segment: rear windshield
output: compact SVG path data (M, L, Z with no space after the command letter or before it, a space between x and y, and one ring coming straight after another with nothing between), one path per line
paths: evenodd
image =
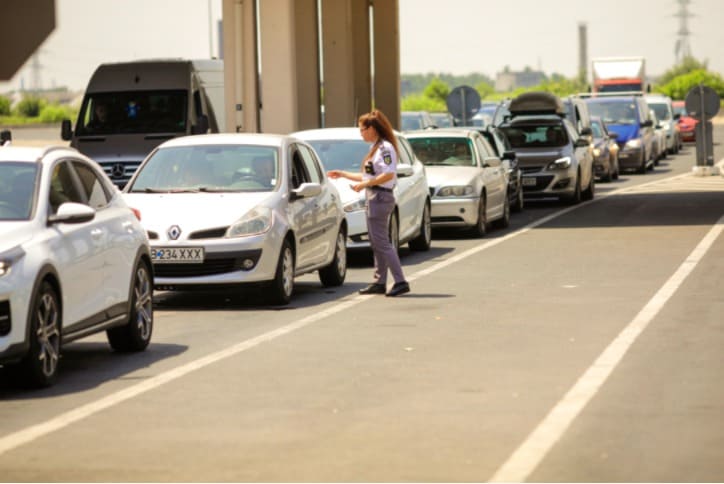
M468 138L452 137L447 138L437 137L432 137L428 138L407 138L418 159L427 166L436 165L467 166L476 166L475 160L473 154L472 140Z
M607 124L635 124L637 117L636 109L634 103L626 100L620 101L594 102L589 102L589 111L591 115L599 117Z
M35 191L35 184L38 166L30 163L12 162L2 162L0 165L0 220L10 221L13 220L26 220L30 219Z
M649 107L655 112L657 119L662 120L670 120L672 116L671 112L670 112L667 104L663 103L649 103Z
M520 125L504 127L501 128L505 134L513 148L561 147L568 144L569 138L562 124L554 125Z
M162 90L156 91L111 92L91 94L85 98L78 117L77 135L100 135L130 133L154 134L167 133L180 133L186 131L187 113L187 93L183 90Z
M279 184L280 173L278 149L273 147L246 145L205 145L197 146L168 147L157 150L140 169L137 177L129 189L130 192L225 192L274 191Z

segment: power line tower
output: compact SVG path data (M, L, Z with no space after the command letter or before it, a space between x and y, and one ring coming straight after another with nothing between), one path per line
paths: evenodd
M688 28L688 19L695 16L689 12L688 7L692 0L677 0L679 4L679 11L674 16L679 18L679 25L678 38L675 44L675 58L677 66L687 57L692 57L691 48L689 42L689 36L691 33Z

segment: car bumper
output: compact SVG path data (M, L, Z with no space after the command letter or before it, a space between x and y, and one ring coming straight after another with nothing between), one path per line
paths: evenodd
M431 203L431 227L465 227L474 226L478 220L478 208L480 201L480 197L468 198L464 198L444 197L446 198L433 197Z
M564 170L544 170L533 173L524 173L522 183L525 197L533 197L563 196L574 195L576 188L575 184L576 178L576 167L571 167Z
M12 272L0 279L0 363L16 360L24 355L28 348L27 333L27 326L29 306L32 295L32 285L24 282L24 278Z
M620 150L618 155L619 165L620 169L636 169L641 167L645 160L643 159L644 153L641 148L630 149L632 148L625 148Z
M366 217L366 212L362 210L351 212L346 212L345 216L346 218L348 229L348 236L346 242L346 248L349 250L368 250L371 248L368 231Z
M695 132L696 131L693 130L689 131L682 131L680 132L681 140L687 142L691 142L695 141Z

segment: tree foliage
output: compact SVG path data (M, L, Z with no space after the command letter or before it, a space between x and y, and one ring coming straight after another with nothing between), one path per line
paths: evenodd
M10 115L11 113L11 103L10 99L4 96L0 96L0 115L5 116Z
M662 86L671 82L677 77L688 74L697 70L707 70L708 61L700 61L691 56L687 56L678 64L669 69L662 74L658 80L657 84Z
M719 74L710 72L703 69L698 69L683 75L679 75L663 86L659 86L656 90L672 98L681 100L685 98L688 92L693 88L701 84L709 87L716 91L720 98L724 98L724 80Z

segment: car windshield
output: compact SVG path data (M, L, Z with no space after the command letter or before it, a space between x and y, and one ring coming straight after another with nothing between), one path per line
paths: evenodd
M424 128L423 124L422 117L416 114L403 114L401 118L402 129L403 131L418 130Z
M203 145L201 146L182 146L162 148L155 152L141 168L129 191L153 193L158 192L240 192L273 191L279 184L279 161L278 149L274 147L247 145Z
M513 148L561 147L569 143L569 139L562 124L554 125L520 125L501 127Z
M162 91L145 91L111 92L92 94L86 97L79 113L77 131L78 136L91 135L102 135L128 133L142 133L146 134L161 133L178 133L185 132L187 119L187 93L182 90L164 90Z
M424 164L428 166L436 165L461 166L476 166L474 158L472 155L472 140L468 138L452 137L432 137L428 138L416 138L408 139L418 159Z
M614 102L590 102L589 109L591 115L599 117L607 124L635 124L636 120L636 112L635 105L629 101L616 101Z
M36 164L16 162L2 162L0 165L0 220L5 221L30 220L35 192L35 186L37 175L38 166Z
M668 108L667 104L661 103L650 103L649 106L655 113L658 120L671 120L671 114Z
M313 140L308 142L315 150L322 162L324 169L353 171L355 172L360 171L362 162L369 152L371 145L360 139L358 140Z

